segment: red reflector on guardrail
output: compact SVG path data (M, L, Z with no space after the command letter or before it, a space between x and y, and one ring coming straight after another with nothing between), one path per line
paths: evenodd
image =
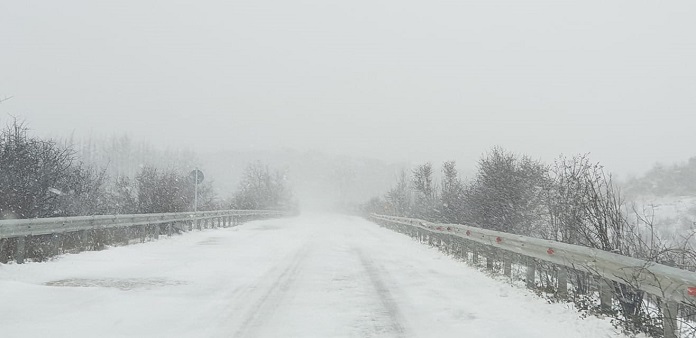
M502 238L501 237L497 237L496 240L497 243L501 243L502 242Z
M551 248L550 247L547 251L548 254L551 255L555 253L555 251Z
M466 233L467 236L471 236L471 231L469 230L467 230Z
M689 297L690 296L696 296L696 287L689 287L687 289Z

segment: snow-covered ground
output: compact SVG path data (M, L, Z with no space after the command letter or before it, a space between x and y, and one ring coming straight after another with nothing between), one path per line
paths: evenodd
M19 265L0 265L0 336L5 337L442 337L618 337L608 321L595 318L580 319L578 313L562 304L549 304L524 289L494 279L430 248L359 218L339 215L309 215L296 218L251 222L236 228L208 230L148 243L60 257L50 262Z
M692 196L638 196L633 199L635 203L634 208L645 217L653 216L653 223L660 237L669 242L681 243L684 239L692 234L696 231L696 197ZM691 243L696 245L696 239L691 237Z

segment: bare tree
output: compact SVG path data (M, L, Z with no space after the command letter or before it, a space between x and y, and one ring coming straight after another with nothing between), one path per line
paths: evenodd
M231 207L241 209L267 209L292 208L292 193L289 188L284 174L280 172L272 173L268 166L260 162L256 162L249 165L246 169L238 190L233 200Z
M138 174L135 179L137 195L137 211L140 213L153 213L182 212L192 210L194 201L194 186L187 173L172 169L167 170L159 169L149 166L145 166ZM207 210L215 207L215 197L212 191L212 187L208 182L199 186L198 190L199 206L199 210Z
M76 185L86 183L80 181L79 177L80 172L79 163L76 163L72 149L60 146L54 141L41 139L29 136L27 127L16 119L0 133L0 197L0 213L6 217L26 218L43 217L70 214L60 208L60 200L65 193L75 193Z
M389 209L391 213L397 216L407 216L411 215L412 209L412 192L409 186L409 179L406 171L402 170L399 175L396 185L388 191L385 198L387 203L389 204Z
M437 188L434 183L433 172L431 163L425 163L413 169L412 183L414 194L414 203L413 212L415 217L433 220L439 216L439 212L437 200Z
M490 152L486 154L479 160L477 177L466 188L467 219L483 227L508 232L530 234L538 230L540 224L547 213L544 204L545 188L549 183L547 165L526 156L518 156L495 146Z
M465 207L464 195L465 191L464 185L458 175L455 161L449 161L444 163L442 168L443 174L441 190L442 217L445 221L453 223L464 223Z

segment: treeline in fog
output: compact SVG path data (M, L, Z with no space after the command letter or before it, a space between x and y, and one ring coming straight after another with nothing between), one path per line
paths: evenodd
M0 219L53 217L86 215L181 212L193 210L194 198L194 184L188 173L195 168L195 154L184 152L160 152L150 147L136 145L126 137L114 138L104 144L55 140L33 136L25 123L15 120L0 130ZM281 173L277 173L261 163L254 163L247 168L242 181L236 191L215 192L215 181L208 179L198 186L198 210L208 210L233 208L260 209L289 208L295 205L289 186Z
M629 193L634 194L661 196L671 195L676 196L696 196L696 157L692 157L687 162L668 166L661 164L657 164L642 177L629 179L626 186Z

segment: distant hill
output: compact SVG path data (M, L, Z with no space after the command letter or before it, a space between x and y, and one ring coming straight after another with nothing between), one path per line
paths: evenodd
M693 157L684 163L680 163L669 166L661 164L657 164L642 177L629 179L624 185L625 192L631 196L645 195L662 196L696 196L696 157Z
M696 157L692 157L688 161L671 165L657 164L643 176L627 180L622 186L627 199L638 212L648 219L652 219L656 229L662 238L669 242L681 243L686 238L692 245L696 244L696 238L692 237L696 230Z

